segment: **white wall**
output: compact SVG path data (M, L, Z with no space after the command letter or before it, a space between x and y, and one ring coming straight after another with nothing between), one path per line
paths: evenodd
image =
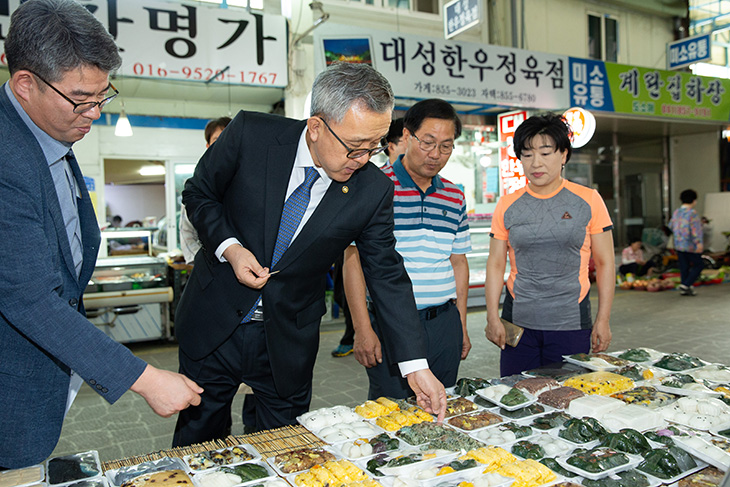
M133 127L134 136L128 137L115 137L113 126L93 126L92 131L83 139L74 145L74 151L85 176L93 178L96 186L96 211L98 220L102 225L107 221L106 208L106 193L103 162L105 158L173 161L187 163L196 163L205 150L205 142L202 130L140 127ZM165 215L164 198L161 212L158 216Z
M713 236L709 246L715 251L724 251L729 241L721 234L730 230L730 192L717 193L709 193L705 195L704 202L704 215L710 219L713 230Z
M525 38L524 49L555 53L584 58L588 58L588 13L611 16L617 19L619 27L619 63L665 69L665 43L673 40L673 26L671 18L653 16L608 5L580 0L524 0L525 20L524 24Z
M696 210L700 215L704 214L705 194L718 192L719 186L719 145L720 135L717 131L706 133L671 137L670 143L670 180L672 184L670 188L670 206L671 212L682 204L679 199L680 193L686 189L694 189L698 194L698 201Z
M144 184L140 185L105 185L105 202L111 215L118 215L122 217L122 226L133 220L143 221L147 217L155 217L157 220L166 214L165 203L165 188L164 184Z

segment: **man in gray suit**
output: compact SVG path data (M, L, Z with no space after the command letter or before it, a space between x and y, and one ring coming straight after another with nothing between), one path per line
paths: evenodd
M109 81L109 74L121 65L117 47L108 32L83 6L71 0L30 0L14 11L4 45L11 78L0 90L0 271L0 430L4 441L0 441L0 470L37 464L52 452L60 435L62 423L71 401L83 380L112 404L128 389L140 393L156 413L167 417L191 405L199 405L202 389L184 376L149 366L86 320L81 297L95 266L100 234L94 211L71 146L86 135L104 107L117 93Z

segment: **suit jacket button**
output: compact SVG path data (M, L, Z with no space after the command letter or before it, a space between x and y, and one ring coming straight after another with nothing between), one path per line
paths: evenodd
M243 310L237 310L236 312L239 317L243 317L244 315L244 314Z
M91 379L87 382L91 385L95 385L96 383L97 382L93 379Z
M76 307L78 304L78 300L75 298L71 298L69 301L69 305L72 307Z
M103 393L107 393L108 391L108 389L106 388L102 388L101 391Z
M96 389L101 391L103 388L103 386L99 384L96 384Z

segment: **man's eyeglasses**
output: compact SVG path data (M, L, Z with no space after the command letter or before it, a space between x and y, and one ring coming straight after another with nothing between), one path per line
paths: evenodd
M381 143L386 145L378 147L371 149L352 149L347 146L336 134L322 117L316 117L323 121L324 124L330 132L336 139L344 147L348 150L346 157L352 159L357 159L367 154L370 158L371 157L376 154L383 152L387 147L387 143L384 138L381 139Z
M419 143L419 148L426 153L430 153L437 145L437 143L432 141L423 141L418 138L414 132L409 130L413 136ZM451 154L454 148L454 142L445 142L438 145L439 152L444 155Z
M106 105L118 96L119 92L110 82L109 86L115 93L99 101L76 103L39 75L31 71L36 77L42 81L67 101L73 105L73 112L77 114L81 114L89 111L98 106L100 110Z

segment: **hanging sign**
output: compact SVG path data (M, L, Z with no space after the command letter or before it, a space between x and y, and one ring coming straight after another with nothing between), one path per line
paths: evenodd
M445 39L449 39L475 26L481 23L480 13L480 0L453 0L444 4L444 35ZM485 21L482 25L486 25Z
M711 52L712 32L703 34L667 43L667 69L672 70L682 68L698 62L707 61L711 60Z
M590 140L595 133L596 125L596 120L592 113L579 107L574 107L565 111L563 115L570 126L573 133L571 144L573 148L579 148L585 146Z
M510 194L526 186L527 180L521 161L517 157L515 153L513 140L516 129L522 122L526 120L528 115L526 111L518 111L514 112L508 112L498 115L498 135L499 141L503 143L500 149L500 161L499 165L501 182L502 182L503 194Z

